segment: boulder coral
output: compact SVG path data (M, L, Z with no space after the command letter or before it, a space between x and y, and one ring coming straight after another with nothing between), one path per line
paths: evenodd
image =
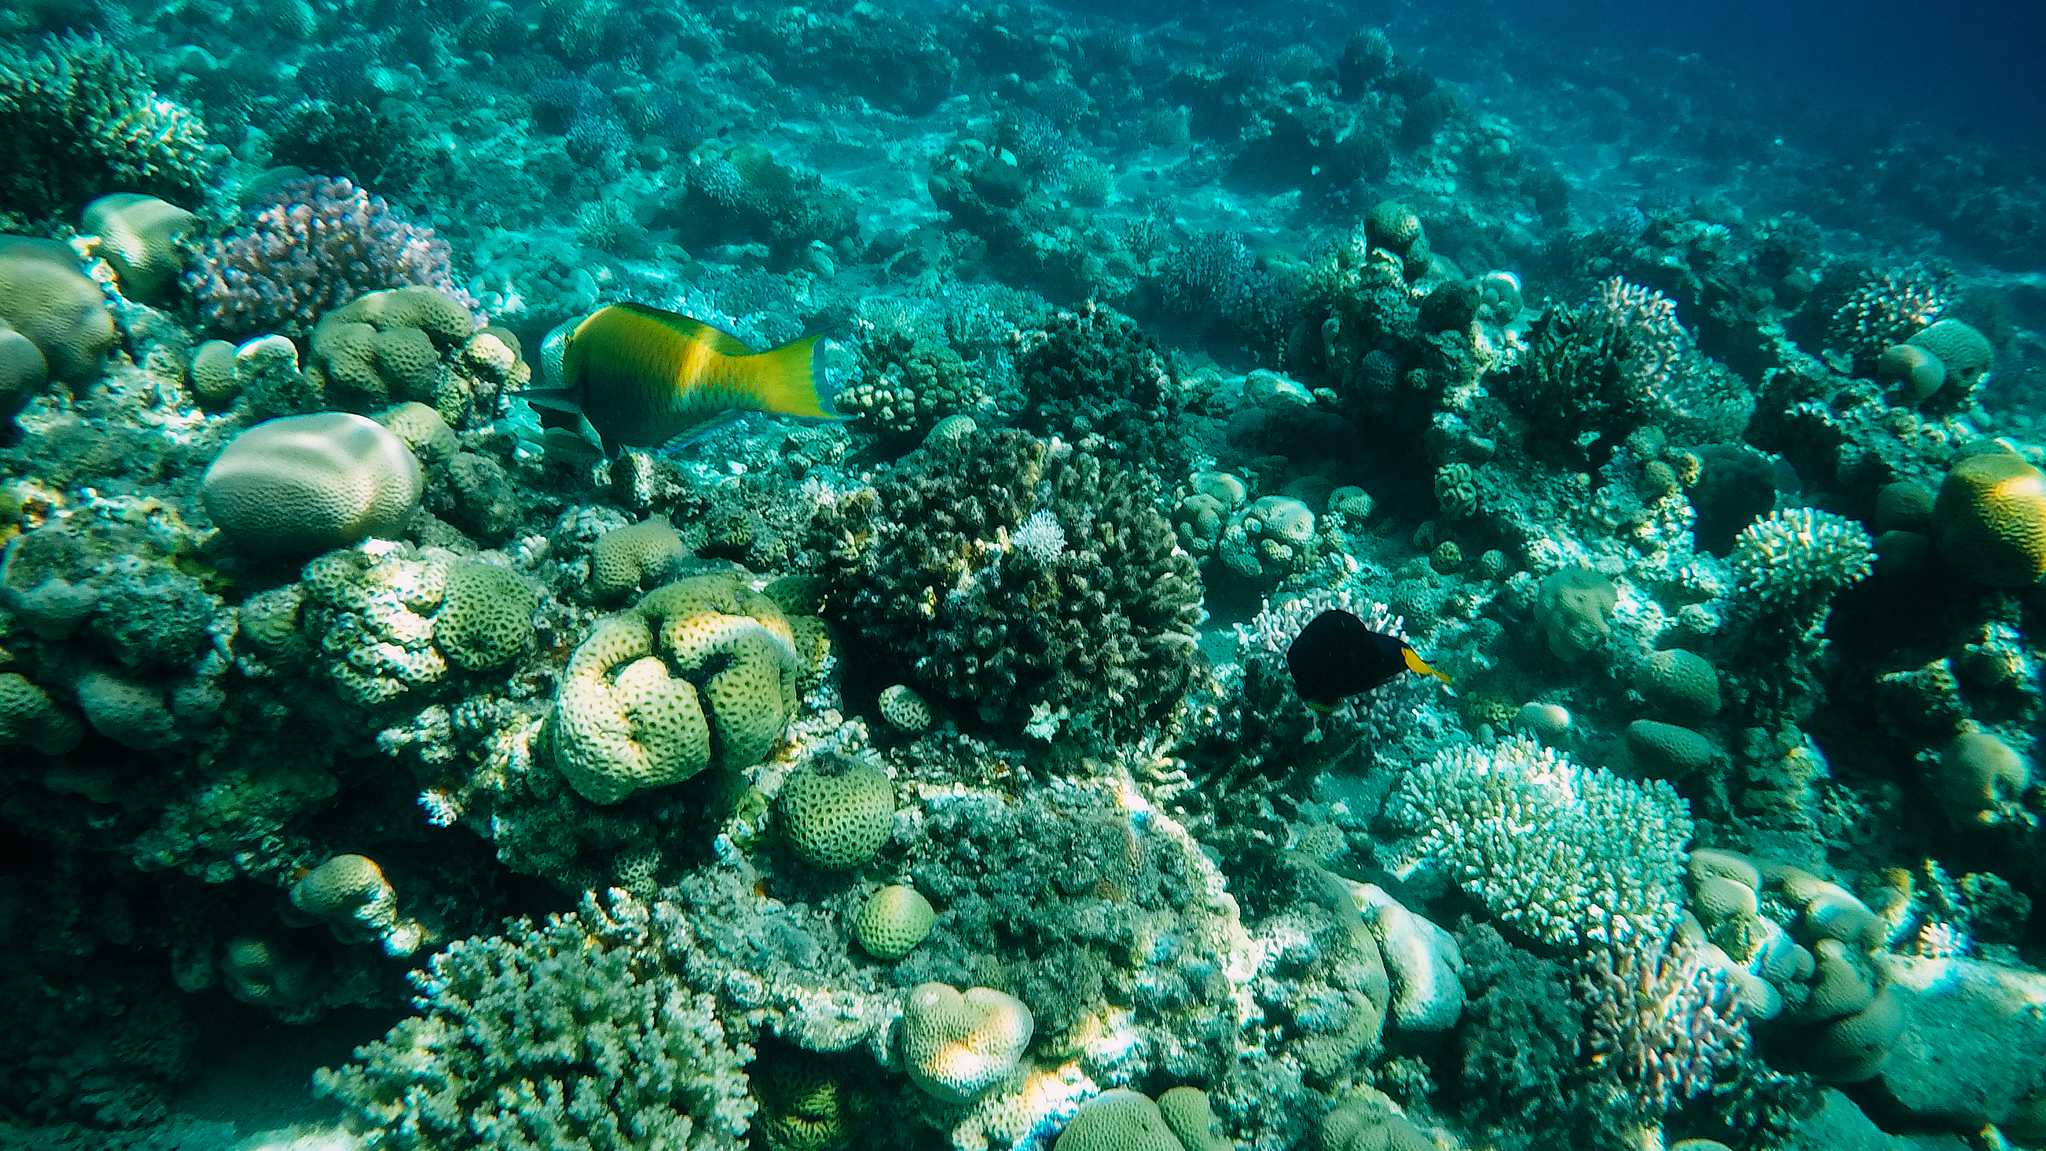
M928 1094L948 1103L965 1103L1009 1078L1030 1041L1034 1030L1031 1012L1021 1001L1001 991L977 986L962 992L946 983L930 982L913 988L903 1006L902 1055L911 1081Z
M1942 483L1932 512L1933 535L1942 558L1963 578L1997 587L2022 587L2038 582L2046 572L2046 473L2008 452L1988 452L1967 457L1955 465Z
M123 293L135 300L156 301L164 297L166 289L174 286L184 266L180 240L199 223L196 215L157 197L131 193L115 193L97 198L85 207L82 220L84 231L98 236L97 254L106 259L115 271Z
M42 356L49 378L81 384L100 375L106 354L118 337L100 286L79 271L76 256L65 244L6 235L0 238L0 329L10 329L23 335Z
M417 458L396 435L371 419L349 413L329 412L269 420L240 434L224 448L202 478L200 496L209 516L238 547L259 554L301 554L344 546L365 537L394 538L405 532L424 490L424 476Z
M1551 653L1567 663L1579 660L1604 641L1610 630L1608 620L1617 602L1617 591L1610 580L1589 568L1573 567L1553 572L1541 581L1534 609L1536 619L1546 636Z
M632 611L601 621L570 657L547 727L554 763L578 793L596 804L617 803L638 790L679 782L714 764L737 769L760 761L779 741L796 704L797 683L808 667L796 649L792 625L770 598L751 590L736 573L684 580L650 592Z
M844 871L870 860L888 839L895 810L895 789L887 774L871 764L834 756L822 757L790 774L776 799L781 829L794 852L811 866L827 871ZM914 891L889 897L891 902L876 909L878 915L894 903L903 904L902 915L915 916ZM897 939L907 937L904 931L889 933Z

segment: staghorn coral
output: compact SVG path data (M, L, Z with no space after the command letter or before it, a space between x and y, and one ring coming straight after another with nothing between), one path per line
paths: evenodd
M416 285L438 288L469 306L473 303L454 284L450 248L429 229L403 221L382 201L344 179L313 178L280 185L255 204L253 221L205 245L184 279L208 328L236 336L271 330L294 336L305 335L321 314L367 292Z
M667 905L648 906L615 889L604 898L587 894L578 911L538 924L523 919L502 935L454 942L413 975L422 1014L402 1021L385 1038L358 1049L359 1062L317 1073L317 1090L340 1101L369 1148L512 1150L540 1145L676 1151L735 1151L743 1146L755 1105L743 1070L754 1055L749 1044L732 1041L715 1012L713 971L687 967L689 930Z
M959 703L991 726L1049 734L1063 727L1104 740L1120 738L1169 713L1187 692L1197 663L1192 636L1200 592L1192 559L1176 549L1170 526L1151 509L1147 486L1112 463L1014 431L975 434L950 451L921 449L832 516L824 546L835 569L834 612L876 652L891 652L920 692ZM1047 565L1012 538L1039 509L1053 512L1064 529L1065 547Z
M0 171L0 208L35 217L69 213L96 196L115 190L146 193L191 203L202 195L216 160L201 119L194 112L155 93L145 62L96 38L69 36L45 39L36 51L23 53L0 48L0 154L8 158Z
M1684 849L1693 832L1688 806L1666 782L1631 782L1602 769L1580 767L1562 755L1520 736L1487 748L1455 747L1404 776L1386 807L1392 821L1415 832L1399 851L1404 860L1442 868L1491 912L1531 936L1562 948L1663 937L1674 925L1682 897Z

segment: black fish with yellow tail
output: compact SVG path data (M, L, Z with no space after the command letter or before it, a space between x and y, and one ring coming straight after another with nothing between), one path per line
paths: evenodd
M1288 646L1286 660L1300 698L1316 711L1331 712L1346 698L1381 686L1405 671L1435 677L1448 685L1450 678L1427 664L1403 638L1371 630L1359 616L1347 611L1329 609L1308 623Z
M694 318L636 303L616 303L556 329L547 339L542 355L552 387L519 393L551 425L565 424L610 455L620 447L656 448L684 443L749 411L813 421L847 419L832 404L834 370L829 362L835 345L816 334L756 353L736 337Z

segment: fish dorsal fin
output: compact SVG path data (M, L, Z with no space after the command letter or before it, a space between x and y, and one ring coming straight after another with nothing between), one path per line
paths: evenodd
M749 356L754 350L737 337L700 320L684 315L633 302L622 302L611 306L666 328L707 347L718 355L732 357Z

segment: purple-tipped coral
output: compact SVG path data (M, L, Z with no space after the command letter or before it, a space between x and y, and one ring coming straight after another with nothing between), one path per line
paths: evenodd
M434 287L473 307L473 301L454 284L450 247L429 228L404 222L383 201L347 181L314 177L281 185L258 202L255 221L209 243L185 278L207 327L236 336L272 331L297 336L307 333L322 313L371 291L415 285Z
M1710 1087L1721 1073L1746 1054L1748 1035L1733 988L1696 933L1694 922L1649 947L1623 944L1596 950L1580 969L1579 994L1587 1009L1587 1044L1593 1065L1608 1073L1645 1113L1660 1114Z

